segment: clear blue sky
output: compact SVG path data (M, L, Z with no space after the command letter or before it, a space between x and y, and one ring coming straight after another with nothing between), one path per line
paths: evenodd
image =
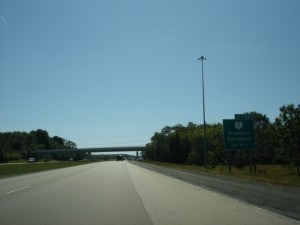
M223 119L233 118L235 113L255 111L267 115L272 122L279 114L279 107L292 103L296 105L300 104L300 0L118 0L0 0L0 132L13 131L29 131L39 129L47 130L50 136L57 135L75 142L80 147L96 147L142 145L149 142L152 135L167 125L171 126L191 122L198 124L203 123L202 107L201 62L196 59L202 55L208 58L204 63L206 114L206 123L221 123Z

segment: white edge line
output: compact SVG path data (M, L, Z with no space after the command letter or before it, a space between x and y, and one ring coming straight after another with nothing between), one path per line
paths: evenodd
M247 202L241 199L239 199L233 196L231 196L227 194L216 191L208 187L200 185L198 185L186 182L187 181L180 180L175 178L150 169L145 168L141 166L134 164L131 165L135 165L143 169L147 170L151 172L167 178L172 180L176 182L178 182L196 189L203 189L211 193L220 196L224 196L222 197L228 198L236 202L253 208L264 211L271 214L275 215L284 219L289 220L293 222L300 222L297 220L280 214L260 207L253 204Z
M9 194L22 190L28 188L32 187L30 186L27 186L17 189L7 192L6 191L6 195Z
M236 202L253 208L264 211L271 214L275 215L284 219L289 220L295 222L300 222L297 220L280 214L269 210L264 208L262 208L253 204L249 203L246 201L224 193L216 191L208 187L200 185L199 186L191 183L186 182L182 180L177 179L173 177L162 174L159 173L159 174L168 178L175 181L191 187L197 189L203 189L209 192L218 196L222 196L226 198L228 198Z

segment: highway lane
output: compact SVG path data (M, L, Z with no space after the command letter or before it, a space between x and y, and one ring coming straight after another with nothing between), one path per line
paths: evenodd
M298 220L300 220L300 189L293 187L285 187L277 185L273 185L266 183L258 182L247 180L242 180L231 177L217 175L206 173L200 173L189 171L175 169L173 168L160 166L152 164L135 161L133 163L143 167L183 181L201 187L223 194L258 207Z
M239 224L270 224L274 225L285 224L300 224L299 221L292 220L213 192L140 167L124 161L125 162L103 162L27 175L12 178L0 179L0 225L20 224L25 225L46 224L70 224L74 225L87 224L107 225L128 224L162 225L175 224L182 225L187 224L228 224L232 225Z
M103 162L57 170L0 180L0 225L16 225L20 224L25 225L48 225L70 224L74 225L101 224L105 225L128 224L143 224L147 225L152 223L148 215L145 211L143 205L132 184L126 168L126 162ZM11 192L18 189L20 191ZM19 188L28 187L24 189Z

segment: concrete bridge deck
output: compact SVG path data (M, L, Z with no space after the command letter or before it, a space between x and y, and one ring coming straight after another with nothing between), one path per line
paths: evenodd
M43 150L39 150L32 152L35 154L48 154L67 153L83 153L102 152L120 152L145 151L147 147L143 146L127 146L125 147L109 147L91 148L87 148L69 149L53 149Z

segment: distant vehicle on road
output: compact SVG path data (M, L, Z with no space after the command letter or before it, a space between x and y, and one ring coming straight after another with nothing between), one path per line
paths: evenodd
M36 159L34 158L29 158L28 161L28 163L35 163L36 161Z
M122 155L117 155L117 161L123 161L124 159Z

